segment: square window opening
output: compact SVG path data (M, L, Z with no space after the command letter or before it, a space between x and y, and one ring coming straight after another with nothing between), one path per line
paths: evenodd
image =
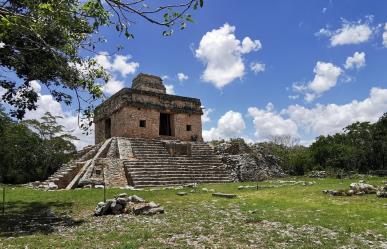
M186 131L192 131L192 125L186 125Z
M145 128L146 126L146 120L140 120L139 125L140 127Z

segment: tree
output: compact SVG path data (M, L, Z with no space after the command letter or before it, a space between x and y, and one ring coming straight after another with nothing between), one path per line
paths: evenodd
M374 128L372 134L373 142L372 146L374 154L376 167L373 168L376 169L387 170L387 112L382 115L382 116L377 123L374 124Z
M65 131L62 126L57 124L56 119L59 118L47 113L42 117L42 121L34 120L28 120L18 123L10 119L3 110L0 110L0 182L11 183L24 183L30 181L41 180L45 179L59 168L63 164L69 161L76 151L75 145L71 142L74 138Z
M18 78L0 76L0 86L7 90L1 98L12 106L11 116L20 119L24 117L26 110L36 110L38 95L31 86L31 82L36 80L45 85L58 102L63 102L68 105L72 103L72 93L76 96L78 104L78 111L81 112L80 100L88 105L82 110L87 117L91 116L94 100L102 96L100 84L107 81L110 75L92 59L82 56L82 52L88 51L94 53L97 44L105 41L104 37L98 36L99 29L103 26L113 26L131 40L135 36L130 31L130 27L134 24L136 16L153 24L165 27L163 34L167 36L172 34L172 28L177 22L183 30L186 26L186 22L193 22L192 18L188 11L203 6L203 0L180 0L185 2L174 4L167 4L153 8L144 0L89 0L85 1L75 0L58 1L54 0L0 0L0 70L14 73ZM84 98L80 91L89 94L91 98Z

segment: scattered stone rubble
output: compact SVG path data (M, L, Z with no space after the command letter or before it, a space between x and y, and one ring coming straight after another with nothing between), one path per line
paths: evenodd
M376 193L377 197L383 198L387 198L387 183L385 183L385 185L379 188Z
M348 190L323 190L323 193L328 194L334 196L347 196L360 195L371 194L375 194L378 196L376 197L386 198L387 196L387 185L380 187L379 189L373 185L362 182L359 182L355 183L351 183Z
M98 203L94 213L95 216L110 215L110 214L115 215L123 214L146 215L152 215L160 213L164 213L164 208L157 204L153 202L147 202L142 198L135 195L129 196L125 193L117 195L114 199L110 199L105 202Z
M26 187L35 188L50 191L54 190L58 190L58 185L53 182L46 182L34 181L36 182L31 182L27 184L25 184Z
M221 143L214 146L215 153L221 156L223 162L231 174L232 181L260 181L276 177L284 177L285 173L279 165L279 160L274 156L261 152L259 148L255 146L249 146L242 139L236 143L227 141Z
M326 171L311 171L308 175L308 177L315 178L323 178L327 177L327 175Z

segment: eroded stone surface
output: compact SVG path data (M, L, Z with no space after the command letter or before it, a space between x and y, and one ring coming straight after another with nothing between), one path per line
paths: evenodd
M214 147L214 149L217 154L221 156L223 162L226 166L228 171L230 172L231 178L235 181L259 181L274 177L282 177L286 175L278 163L278 159L272 155L268 155L263 153L257 148L249 148L244 142L240 141L238 145L228 142L224 142Z

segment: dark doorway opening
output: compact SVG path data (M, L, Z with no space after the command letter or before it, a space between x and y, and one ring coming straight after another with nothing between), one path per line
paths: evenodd
M171 115L169 114L164 113L160 113L160 118L159 135L170 136L172 136L171 127Z
M105 119L105 139L107 139L111 137L111 119L109 118L110 119Z

